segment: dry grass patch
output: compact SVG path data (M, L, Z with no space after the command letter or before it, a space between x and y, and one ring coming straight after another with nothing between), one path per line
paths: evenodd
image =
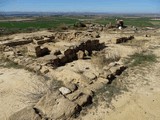
M112 52L105 53L101 52L100 54L99 52L91 58L92 63L96 65L100 68L104 68L103 67L108 65L108 64L112 62L119 61L121 57L120 56L118 53L119 52L110 53Z
M142 65L151 64L157 62L157 56L155 54L149 53L136 53L130 56L130 58L125 62L128 64L130 64L128 65L132 67L135 66Z

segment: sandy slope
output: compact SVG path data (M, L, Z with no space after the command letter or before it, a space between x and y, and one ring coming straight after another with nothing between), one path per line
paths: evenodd
M136 74L134 73L130 73L126 80L130 81L130 92L127 92L118 97L117 100L113 100L112 103L112 104L114 107L114 109L112 109L105 107L105 103L103 103L100 105L95 109L91 109L89 114L88 114L81 119L86 120L90 119L95 120L160 120L160 76L159 72L160 68L160 62L153 67L149 69L151 70L145 69L139 70Z
M12 69L4 68L0 68L0 120L5 120L6 117L21 109L29 104L26 103L24 97L21 96L21 93L25 94L26 92L24 91L32 88L30 87L34 86L31 84L35 81L38 81L39 79L36 75L32 74L29 72L22 69L16 69L10 68ZM23 98L23 101L21 101L21 98Z

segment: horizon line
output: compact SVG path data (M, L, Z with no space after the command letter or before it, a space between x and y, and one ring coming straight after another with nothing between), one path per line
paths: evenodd
M134 12L136 13L130 12L131 13L127 12L129 13L125 12L98 12L84 11L0 11L1 14L2 12L5 13L92 13L97 14L95 13L99 14L97 13L101 14L99 13L106 14L160 14L160 13L156 12Z

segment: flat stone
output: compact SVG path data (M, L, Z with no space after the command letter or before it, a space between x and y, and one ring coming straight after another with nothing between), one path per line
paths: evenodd
M92 80L96 79L96 75L94 73L88 72L84 72L84 76L91 80Z
M59 87L59 91L64 95L68 95L67 94L71 93L71 90L65 87L61 87L60 89Z

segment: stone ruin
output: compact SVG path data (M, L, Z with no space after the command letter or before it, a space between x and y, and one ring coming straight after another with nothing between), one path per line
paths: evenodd
M98 32L92 31L86 31L88 32L84 31L86 32L82 31L80 31L76 32L78 31L75 31L71 32L59 32L55 33L55 39L58 40L73 41L80 41L82 39L86 39L84 38L88 39L91 38L89 39L98 38L100 37Z
M90 56L92 53L92 51L99 51L105 47L104 43L99 43L99 40L88 40L84 42L82 42L78 45L72 48L70 48L66 50L65 50L63 55L60 55L56 58L52 60L51 60L50 64L51 64L56 67L65 65L66 63L71 62L78 59L82 59L86 56Z
M3 45L11 47L23 45L26 45L30 43L34 43L38 45L39 45L50 42L54 42L55 38L52 34L51 36L46 36L36 37L26 38L20 39L10 40L6 41L8 40L4 41L1 41L0 44Z
M29 44L29 46L27 46L28 54L30 56L38 57L42 57L46 55L49 55L50 54L50 50L47 48L46 47L42 48L41 47L41 46L33 44Z
M112 81L122 73L126 68L124 65L117 62L107 65L103 66L103 68L97 68L97 71L94 66L90 63L92 56L95 51L97 52L105 50L106 46L104 43L100 43L99 40L95 39L82 40L71 46L64 48L66 49L61 49L57 50L53 52L52 48L56 47L56 38L62 39L62 42L65 37L59 38L61 37L53 36L48 36L29 38L24 39L26 40L12 41L13 40L1 43L5 46L3 53L6 59L8 59L22 66L27 69L31 70L37 73L41 73L42 75L50 77L50 79L54 79L51 77L54 76L58 80L64 83L62 86L59 86L59 89L55 91L48 91L46 95L45 95L33 106L27 107L23 109L9 117L9 120L18 120L27 119L29 120L34 119L39 120L46 119L52 119L59 120L57 119L65 120L70 119L78 114L82 111L83 107L85 107L93 102L93 98L94 92L104 86L104 85L112 83ZM83 70L75 72L72 64L77 64L77 62L81 62L81 66L78 67ZM20 55L21 51L20 51L23 47L27 48L27 52L24 56ZM130 38L125 38L118 40L123 42L130 39L133 39L133 37L128 37ZM70 65L73 67L69 68L64 66L68 66ZM70 76L66 74L72 74ZM60 32L58 36L60 36Z

